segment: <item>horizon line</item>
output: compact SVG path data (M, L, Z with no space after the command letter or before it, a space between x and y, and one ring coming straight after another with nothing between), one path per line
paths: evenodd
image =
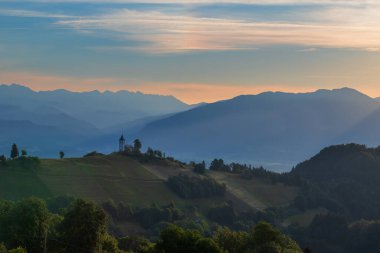
M47 89L38 89L31 87L26 84L14 83L0 83L0 87L3 86L11 87L14 86L22 87L37 93L40 92L50 92L63 91L71 93L95 93L104 94L109 93L116 94L122 92L127 92L133 94L140 94L149 96L153 96L170 97L175 99L189 106L194 105L206 103L213 103L221 101L230 100L242 96L254 96L269 93L297 94L308 94L315 93L319 91L331 91L342 90L347 89L355 91L370 98L375 99L379 97L374 97L366 93L354 88L348 86L344 86L333 88L323 88L311 89L307 91L293 91L271 90L269 89L265 91L260 91L256 93L249 93L236 95L229 98L214 100L216 101L210 102L202 101L194 103L189 103L183 100L172 94L149 93L138 90L135 91L127 89L122 89L114 90L106 89L102 90L98 89L78 90L69 89L65 88Z

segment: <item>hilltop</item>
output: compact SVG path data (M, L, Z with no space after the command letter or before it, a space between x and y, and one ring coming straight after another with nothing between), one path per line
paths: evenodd
M184 175L197 178L204 177L193 172L192 166L180 163L171 159L159 159L152 161L142 161L137 158L116 153L108 155L97 155L80 158L50 159L41 159L38 166L33 168L25 168L21 162L16 162L10 167L0 167L0 198L16 200L33 195L39 197L48 198L65 195L89 198L100 203L108 201L123 202L139 207L153 204L164 205L173 202L182 207L195 206L203 210L226 203L232 203L236 211L258 210L263 212L265 208L285 206L291 203L297 195L297 188L279 183L275 184L264 178L249 180L242 179L239 175L230 175L224 172L208 172L207 176L226 186L226 192L225 196L206 198L185 199L180 197L167 186L167 179L173 176Z

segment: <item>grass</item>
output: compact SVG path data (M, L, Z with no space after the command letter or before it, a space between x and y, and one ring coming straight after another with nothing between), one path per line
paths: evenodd
M249 205L249 206L258 210L263 210L269 207L275 207L284 206L288 204L294 200L298 193L298 189L295 187L287 186L280 183L273 184L264 179L259 178L255 178L250 180L242 179L239 175L235 175L230 173L219 172L215 172L211 171L210 175L216 180L227 185L227 189L237 197L242 200Z
M315 217L317 215L322 214L326 214L329 212L325 209L323 208L317 208L319 209L308 210L302 213L289 217L286 222L289 224L295 224L302 227L308 227L311 223Z
M117 155L109 156L80 158L56 160L43 160L41 168L38 172L38 176L50 190L53 195L59 195L66 194L89 198L99 202L105 201L111 199L117 202L123 201L135 205L147 205L153 203L166 204L172 201L178 202L181 201L166 185L163 181L147 170L136 161L128 157Z
M15 168L10 169L6 168L0 168L0 199L16 200L24 198L31 196L38 196L44 198L51 197L52 195L49 189L41 180L35 172L27 170Z
M82 158L54 159L42 159L39 168L33 169L20 168L0 169L0 198L13 200L31 196L35 196L45 198L54 196L65 195L88 198L99 202L103 202L111 199L116 203L121 201L136 206L145 206L154 203L162 205L173 201L179 206L185 207L190 206L196 206L204 210L211 206L220 204L225 201L229 200L233 202L238 211L252 207L258 210L262 210L268 207L285 205L291 202L297 194L297 188L276 184L272 184L262 179L245 180L236 175L219 172L208 172L216 181L227 184L227 192L226 197L207 199L185 200L180 198L169 189L165 182L168 177L179 173L193 175L192 171L187 168L181 168L168 164L154 163L142 164L132 158L116 154L105 156L97 156Z

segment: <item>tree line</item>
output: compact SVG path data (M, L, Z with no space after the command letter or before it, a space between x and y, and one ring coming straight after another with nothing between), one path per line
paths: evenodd
M206 235L198 230L184 228L170 223L163 227L158 238L153 241L141 236L129 236L117 238L109 233L108 228L109 219L104 209L91 201L82 199L60 198L48 201L36 198L28 198L18 201L0 201L0 253L33 253L46 252L59 253L63 252L104 253L120 253L124 252L147 253L190 253L197 252L218 253L233 252L240 253L255 252L259 253L278 252L298 253L302 252L296 242L275 229L268 223L262 222L257 224L249 232L235 231L221 227L212 234ZM149 211L145 210L142 219L154 216Z

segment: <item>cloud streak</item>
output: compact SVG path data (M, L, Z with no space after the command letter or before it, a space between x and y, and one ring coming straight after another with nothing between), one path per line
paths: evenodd
M290 22L260 22L249 20L226 18L213 18L191 15L168 14L160 11L139 11L126 9L114 11L110 13L97 16L66 20L61 20L55 23L60 26L81 31L97 31L98 35L103 33L110 34L119 40L134 41L140 42L138 47L118 47L118 49L134 50L140 50L152 53L167 53L205 50L206 51L249 50L265 45L295 45L311 47L347 48L358 49L369 49L373 51L380 47L379 6L375 9L359 8L329 8L323 11L308 13L315 16L320 22L308 22L304 21ZM346 15L337 15L341 10Z
M135 3L142 3L165 4L229 4L243 4L266 5L353 5L374 4L378 4L377 0L317 0L175 0L177 1L169 0L106 0L108 1L102 0L4 0L1 2L31 2L54 3L118 3L122 4Z

